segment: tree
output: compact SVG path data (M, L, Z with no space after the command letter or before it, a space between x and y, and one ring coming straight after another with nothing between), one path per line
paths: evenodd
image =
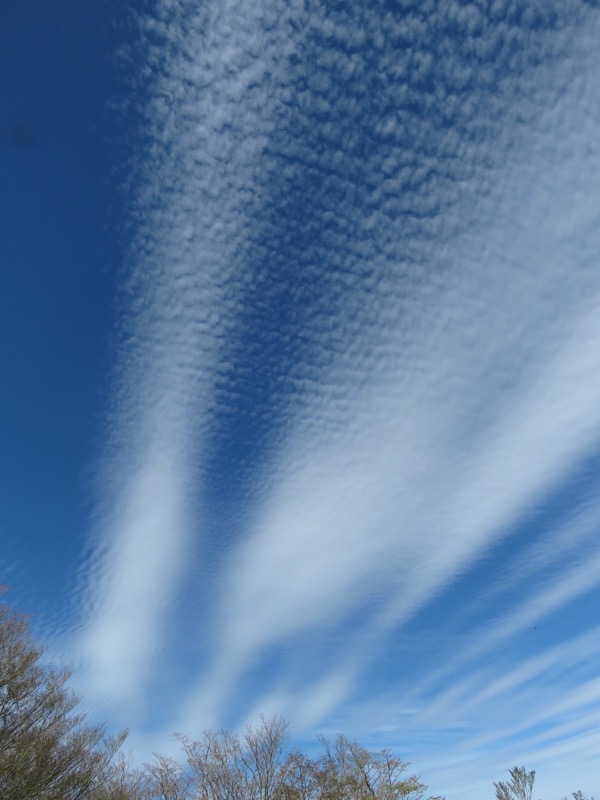
M135 766L131 754L127 756L120 752L104 772L101 781L97 781L94 787L86 796L86 800L154 800L154 796L149 789L148 775L144 769Z
M44 650L33 643L27 619L13 612L0 600L0 799L5 800L421 800L427 788L416 775L405 775L408 765L386 750L375 753L340 735L333 742L321 737L324 754L315 758L288 749L287 723L281 717L263 718L257 728L247 727L241 736L227 731L205 731L199 740L177 735L185 755L183 762L156 753L153 762L137 768L130 758L118 752L126 734L107 738L103 726L87 726L84 715L75 712L79 699L68 686L70 672L51 668L43 661ZM499 800L531 800L527 797L510 795Z
M197 741L181 734L177 735L186 756L188 767L193 777L193 783L197 792L196 796L208 800L235 800L246 796L247 776L243 767L241 745L238 737L227 731L210 731L204 731L201 739Z
M509 772L512 779L508 782L504 782L494 783L497 800L531 800L534 781L535 779L535 769L529 772L523 767L514 766Z
M428 789L418 776L404 774L410 764L398 758L389 750L371 751L340 734L333 742L321 736L319 740L325 753L320 757L311 759L301 753L293 752L289 754L282 772L284 779L278 790L277 798L283 800L420 800ZM442 800L442 798L430 798L430 800Z
M319 740L325 753L313 759L297 751L286 752L287 724L281 717L262 718L257 728L247 727L242 737L227 731L205 731L198 742L178 734L186 757L186 765L179 770L177 763L169 761L163 774L171 787L173 777L179 776L175 782L176 787L184 785L184 777L191 781L185 786L193 800L422 800L427 788L417 775L406 775L408 763L399 759L388 750L373 752L341 735L331 742L323 737ZM159 800L183 800L184 795L163 793L148 795ZM154 770L161 764L156 760Z
M153 762L145 765L146 783L146 792L143 796L144 800L189 800L192 796L191 792L192 778L185 766L173 758L155 753Z
M125 733L115 737L105 737L102 726L86 726L83 715L74 713L79 698L66 686L70 676L68 671L52 669L43 663L43 650L33 644L27 619L12 612L6 603L0 601L0 796L5 800L77 800L91 797L105 777L111 761L124 739Z
M261 715L260 724L256 729L247 726L244 737L243 761L249 775L250 796L255 800L272 800L277 786L281 783L283 772L283 759L285 746L287 742L287 723L280 715L268 719Z
M315 762L304 754L297 751L292 751L286 757L282 771L282 779L276 790L276 800L317 800L319 788L319 777Z
M333 743L323 737L319 738L326 754L317 763L317 782L319 786L318 797L324 800L420 800L428 788L417 775L404 775L410 763L400 760L388 748L375 753L339 734Z
M227 731L205 731L198 742L180 734L176 735L181 743L191 772L200 797L210 800L273 800L281 780L284 750L287 739L287 724L280 716L269 719L262 717L260 724L255 730L248 725L242 738Z

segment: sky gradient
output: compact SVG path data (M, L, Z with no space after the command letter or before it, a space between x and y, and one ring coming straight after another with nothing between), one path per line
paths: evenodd
M536 793L550 799L576 789L599 793L600 689L600 12L591 1L379 1L357 5L313 0L93 3L24 1L0 12L0 88L3 92L0 303L3 450L0 566L15 605L32 612L34 627L60 659L72 664L85 705L116 728L128 726L134 754L169 750L171 732L240 726L262 714L283 713L297 743L309 747L316 733L341 731L371 747L389 746L413 763L433 792L467 800L485 797L515 763L537 769Z

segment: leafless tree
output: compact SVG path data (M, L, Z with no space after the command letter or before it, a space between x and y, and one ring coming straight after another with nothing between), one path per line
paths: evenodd
M0 605L0 796L5 800L78 800L92 796L105 779L111 762L125 738L125 733L115 737L105 737L103 727L85 725L84 715L74 713L79 698L68 688L69 671L51 669L43 660L43 649L33 645L27 618L13 613L3 601Z
M528 771L523 767L514 766L509 772L511 777L509 782L504 782L494 783L495 791L497 800L531 800L533 787L535 779L535 770Z
M237 736L225 730L217 731L204 731L201 739L197 741L178 733L177 737L183 748L198 797L202 800L244 800L248 795L248 777L243 758L241 743Z
M248 725L243 737L242 760L247 773L249 794L250 800L273 800L276 788L281 782L283 776L285 748L287 741L287 723L280 715L268 719L261 716L259 725L255 729Z
M317 773L320 785L319 799L326 800L419 800L425 795L427 787L417 775L404 775L410 764L398 758L388 749L373 752L340 734L333 743L323 737L319 738L325 753L318 763Z

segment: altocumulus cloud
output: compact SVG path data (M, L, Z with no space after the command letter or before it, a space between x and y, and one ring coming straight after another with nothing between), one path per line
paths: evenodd
M550 760L566 746L558 731L584 697L597 721L599 695L584 662L598 651L591 630L557 631L534 651L516 648L506 663L496 657L528 629L596 590L600 551L593 535L598 515L592 478L582 485L582 508L540 521L540 507L563 492L598 451L600 432L600 212L598 17L588 3L462 2L348 4L305 2L158 3L139 23L144 45L144 146L132 178L130 272L109 440L99 473L92 556L86 561L82 624L75 646L86 667L86 691L129 702L143 732L239 723L260 710L283 712L303 730L336 719L348 729L401 745L397 728L439 767L444 741L444 778L464 789L473 773L458 753L467 740L480 758L476 772L510 759L513 741ZM553 733L534 734L506 711L511 694ZM598 744L589 718L564 737L580 737L582 763ZM149 700L159 690L169 695L169 714L150 708ZM524 689L542 674L545 680L537 700ZM488 570L485 557L493 552L501 568ZM578 677L574 686L564 674L568 663Z

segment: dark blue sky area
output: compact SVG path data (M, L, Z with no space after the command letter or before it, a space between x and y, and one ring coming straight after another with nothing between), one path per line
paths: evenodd
M116 110L129 93L128 80L118 49L132 38L132 26L123 4L116 2L24 2L3 3L0 12L0 215L0 293L4 300L0 321L0 357L3 454L0 475L2 490L12 502L3 504L0 537L13 543L18 559L13 568L28 575L28 581L46 586L44 603L59 602L73 576L66 576L76 559L88 522L90 492L85 468L98 453L101 408L107 393L102 387L108 373L114 325L115 279L120 268L119 189L128 152L122 115ZM59 555L50 571L44 553ZM81 531L81 538L61 535L64 530ZM35 611L42 595L26 600ZM129 142L135 135L129 120ZM29 559L32 548L40 555Z

